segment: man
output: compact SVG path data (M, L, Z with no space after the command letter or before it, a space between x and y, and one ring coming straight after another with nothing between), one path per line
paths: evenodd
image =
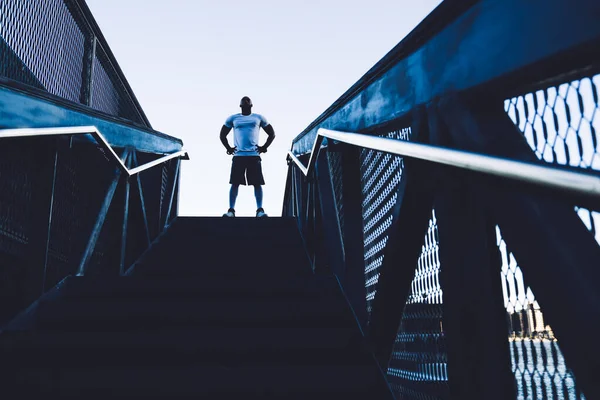
M263 196L262 186L265 182L262 173L260 153L265 153L275 138L275 133L273 128L262 115L252 113L252 100L246 96L240 100L241 113L235 114L227 118L220 132L220 140L225 147L228 155L233 155L230 182L229 210L222 217L235 217L235 205L240 185L253 185L257 206L256 217L268 217L262 206ZM261 126L267 134L268 138L263 146L258 146L259 134ZM227 136L233 127L234 131L234 148L229 145Z

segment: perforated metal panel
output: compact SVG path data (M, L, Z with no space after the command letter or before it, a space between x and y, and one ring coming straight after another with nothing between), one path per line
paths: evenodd
M398 399L433 399L446 398L448 394L447 357L442 322L442 292L439 282L440 263L438 249L437 222L433 211L420 257L417 263L409 297L404 307L403 317L400 324L387 372L388 380ZM371 303L376 295L376 287L388 237L388 231L393 219L392 211L397 199L397 190L402 176L403 162L401 157L370 150L363 150L361 156L361 170L363 194L363 223L365 254L365 281L367 292L367 310L371 312ZM411 129L398 130L381 136L403 140L410 140Z
M96 40L96 36L79 6L78 0L1 0L0 5L0 75L7 78L18 81L71 101L88 105L88 97L91 97L91 107L114 116L122 117L141 124L148 125L117 67L115 60L107 56L107 46L104 41ZM94 57L92 58L94 43L96 43Z
M32 72L41 85L51 93L78 103L81 94L83 62L86 36L90 34L82 31L63 0L26 1L22 0L3 0L0 4L0 35L7 45L18 57L27 69ZM20 75L7 77L19 80Z
M142 123L142 121L133 103L129 97L122 83L101 46L97 45L94 61L91 106L108 114L121 116L133 121Z
M397 200L397 189L401 179L403 164L401 157L371 150L363 149L360 156L361 166L361 179L363 198L363 223L364 241L365 279L367 307L367 311L371 313L371 304L376 294L376 286L379 276L379 269L383 261L384 251L387 241L389 228L392 222L392 210ZM403 140L409 140L411 131L409 127L387 133L379 136Z
M575 383L575 377L566 364L557 339L554 335L551 326L545 322L542 310L531 289L526 283L523 272L502 237L500 228L497 227L497 243L502 256L502 284L504 303L507 310L509 325L509 342L513 369L517 385L517 399L585 399L584 395L580 393Z
M411 285L411 291L406 303L387 371L388 380L397 398L404 399L417 399L422 400L449 398L446 345L442 321L442 310L443 294L439 279L440 266L439 253L439 241L437 231L437 220L433 211L418 262L415 271L415 275Z
M58 159L53 202L46 281L46 288L52 287L61 279L67 275L76 273L90 233L113 175L114 168L96 146L91 144L74 144L71 148L68 144L68 139L64 138L58 152Z
M524 135L537 157L545 162L591 170L600 171L600 75L595 75L557 86L505 100L505 110ZM600 213L577 207L577 213L600 245Z
M343 183L342 156L340 152L327 152L327 156L335 199L338 220L343 244L344 232L344 212L343 189Z
M524 136L538 158L548 163L568 166L589 170L600 170L600 106L599 97L600 75L595 75L505 100L505 110ZM498 242L503 256L502 277L505 302L511 331L509 338L514 371L520 398L556 398L583 399L576 386L574 377L565 364L558 342L549 326L545 324L542 309L535 299L534 294L528 286L514 256L508 250L498 228ZM576 206L575 211L600 245L600 213Z
M31 212L32 185L33 155L25 146L33 144L31 140L20 141L12 140L5 140L0 149L0 177L11 176L11 179L0 179L0 252L16 257L24 256L25 247L29 239L28 229Z
M109 75L104 67L105 59L101 50L94 56L93 64L94 76L92 86L91 106L99 110L112 115L117 115L119 111L119 103L118 92Z

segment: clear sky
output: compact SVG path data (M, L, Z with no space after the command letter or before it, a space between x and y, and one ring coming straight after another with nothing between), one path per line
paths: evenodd
M285 154L294 138L406 35L439 4L440 0L368 0L317 0L294 1L272 0L243 1L235 0L86 0L154 129L182 139L192 159L183 162L179 215L221 215L227 210L231 157L227 155L218 138L220 129L227 116L239 112L239 101L242 96L250 96L254 104L253 111L265 115L274 128L278 137L263 157L263 170L266 182L264 208L272 216L280 215L287 168ZM252 189L241 187L236 208L238 216L254 215L255 207ZM263 131L260 144L267 138Z

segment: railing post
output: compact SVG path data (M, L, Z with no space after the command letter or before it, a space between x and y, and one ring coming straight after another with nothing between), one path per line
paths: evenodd
M305 241L310 258L312 271L315 272L315 253L316 249L314 231L314 214L313 216L314 208L313 196L314 189L312 176L305 176L304 179L306 186L306 197L304 214L305 214L303 228L303 233L305 236Z
M32 212L29 227L28 259L26 277L24 284L23 303L27 304L41 296L45 289L46 272L48 257L55 184L57 174L58 152L58 138L44 138L32 144L35 167L33 171L31 206Z
M373 301L369 325L368 335L376 357L382 369L387 369L404 311L404 307L409 295L426 233L434 202L435 172L431 166L421 161L404 158L401 179L397 189L397 199L392 211L393 219L388 232L388 238L381 267L379 269L379 279L376 287L377 292ZM411 141L427 141L429 130L426 113L421 109L416 109L412 114Z
M329 270L337 275L342 282L344 278L344 252L338 219L338 214L335 203L335 195L333 189L327 157L326 151L322 151L316 164L316 178L319 188L319 203L322 216L321 221L324 249Z
M511 369L505 308L503 304L500 269L501 263L495 237L495 226L484 212L485 202L475 189L476 185L450 184L449 181L460 182L459 174L448 176L445 185L436 200L436 213L438 224L440 265L440 284L443 290L443 323L447 346L448 360L448 378L452 398L510 399L516 396L514 376Z
M148 247L150 247L151 243L151 239L150 235L148 219L145 204L145 199L143 191L141 179L140 175L141 173L136 174L136 178L139 195L142 214L147 241ZM133 151L132 158L133 156L133 161L134 165L139 166L139 164L136 151Z
M93 86L94 68L94 60L96 56L96 52L97 40L94 34L90 31L90 37L85 39L83 61L82 82L80 98L80 102L88 106L91 106Z
M487 210L485 196L486 184L467 172L436 168L436 191L435 206L439 236L440 284L443 291L443 331L446 337L449 387L452 399L474 398L497 399L507 399L516 397L514 376L511 369L506 314L503 304L500 273L501 265L495 238L495 227ZM449 113L432 104L427 111L429 143L439 146L457 145L448 128L462 125L461 113Z
M600 388L597 384L597 372L600 367L600 353L596 346L582 346L582 333L600 331L600 302L598 294L600 271L597 264L600 257L600 247L577 215L571 202L545 195L516 192L506 185L487 181L486 190L480 192L483 202L502 231L503 238L516 258L538 302L544 311L545 320L550 324L559 342L567 366L573 370L577 384L581 386L587 398L600 398ZM466 150L497 155L530 162L538 161L523 136L504 111L501 103L487 103L480 100L453 97L441 101L437 106L441 117L454 144Z
M177 191L179 178L180 174L180 161L181 160L177 159L172 161L176 163L172 181L172 185L170 193L168 208L163 226L163 230L169 225L170 217L173 207L174 199L177 195Z
M293 170L294 166L293 166L288 159L288 168L285 187L284 190L284 198L282 210L282 217L290 216L291 211L290 204L292 204L294 200L293 195Z
M364 259L363 216L362 203L363 199L360 166L360 150L357 146L344 145L340 147L342 154L342 193L344 205L344 226L343 231L345 255L345 271L342 283L351 304L358 319L363 327L366 325L367 319Z
M123 221L122 226L121 245L121 249L119 261L119 275L123 275L125 271L125 267L127 248L128 221L129 217L130 188L130 177L124 174L123 173L124 187L124 200ZM133 157L130 154L124 161L126 166L129 168L131 166Z
M424 169L425 165L417 161L405 159L396 204L393 210L393 221L388 231L388 238L382 265L379 269L380 276L377 285L377 292L373 301L369 327L369 337L373 347L376 358L383 369L387 368L404 310L404 306L410 293L412 282L422 248L433 206L433 193L427 181L430 177Z
M113 200L114 195L116 191L122 175L124 175L120 168L115 168L115 174L111 183L107 190L105 198L101 206L93 228L90 235L78 269L77 275L82 276L84 275L89 261L94 251L95 247ZM126 163L131 150L127 147L121 156L122 160Z

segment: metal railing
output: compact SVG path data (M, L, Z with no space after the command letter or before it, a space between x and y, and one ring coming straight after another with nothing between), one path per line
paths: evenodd
M128 271L176 216L180 160L188 158L185 150L163 155L150 154L138 151L134 147L113 148L98 129L92 126L77 127L17 129L0 130L1 156L0 173L0 263L9 284L26 290L4 306L2 318L6 318L38 297L68 275L124 275Z
M127 195L122 234L123 238L120 251L122 255L120 269L120 275L125 274L129 268L125 263L129 193L129 178L171 160L180 158L189 159L187 151L184 150L172 153L130 169L126 164L133 149L125 149L121 159L102 134L95 126L79 127L39 128L29 128L0 130L0 139L15 138L49 137L54 136L69 136L90 135L109 156L110 160L125 174L127 180L126 185ZM117 174L108 192L85 250L77 272L77 276L83 276L93 252L109 208L121 174ZM164 230L170 218L172 203L174 194L171 194L169 206L165 220ZM178 180L179 164L177 164L174 180ZM146 214L144 216L146 227L147 225ZM48 254L48 247L44 251Z
M418 27L307 128L293 140L282 215L296 218L315 271L337 274L398 399L484 398L488 399L557 398L582 399L600 397L595 379L600 357L587 333L600 330L598 261L600 257L600 146L600 64L593 50L600 44L600 28L592 16L600 11L597 4L583 0L568 4L558 1L507 2L446 0Z
M85 0L1 0L0 8L0 218L0 324L34 301L68 275L118 275L127 273L136 261L177 215L180 159L187 157L180 140L153 130L87 5Z
M187 151L183 150L166 155L152 161L131 169L128 168L120 157L116 153L106 139L96 127L92 126L83 126L79 127L74 127L31 128L7 129L0 129L0 139L13 138L39 137L56 136L66 136L89 135L100 145L102 149L106 150L112 159L125 174L130 177L175 158L189 159Z
M335 131L319 128L313 149L307 167L289 150L288 155L305 176L309 176L314 170L317 158L320 152L323 139L327 138L363 148L436 163L525 183L592 198L600 199L600 175L566 170L545 165L528 163L515 160L427 145L407 142L395 139L377 137L356 133Z

